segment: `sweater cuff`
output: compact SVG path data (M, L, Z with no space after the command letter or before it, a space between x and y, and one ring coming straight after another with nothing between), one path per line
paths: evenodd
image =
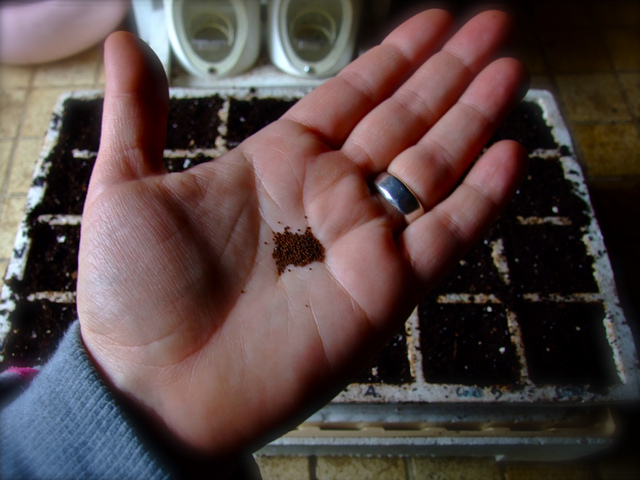
M79 322L76 321L70 328L53 357L32 382L30 387L0 413L0 478L134 478L161 479L173 477L173 468L155 447L152 440L139 430L134 420L118 402L97 372L84 347L80 334Z

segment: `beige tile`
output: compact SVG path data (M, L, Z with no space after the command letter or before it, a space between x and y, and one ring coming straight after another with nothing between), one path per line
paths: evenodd
M616 243L609 249L622 265L616 268L616 279L623 279L627 292L634 292L630 294L633 295L640 290L640 242L630 243ZM635 466L629 464L624 470L636 473L627 477L622 476L616 477L612 474L608 476L603 475L603 480L636 480L640 479L640 463L636 458ZM632 298L629 296L627 301L623 301L623 308L629 307L636 308L637 302L637 296ZM638 222L638 216L631 221Z
M556 73L572 73L603 72L611 70L610 64L607 58L606 53L593 29L576 29L572 30L560 29L559 30L547 31L541 33L542 46L550 67Z
M0 186L4 185L4 180L8 173L7 171L11 156L14 140L10 139L5 140L0 140Z
M101 56L99 48L95 47L87 51L66 59L48 64L41 65L36 67L34 77L34 87L64 86L77 87L81 86L89 88L93 87L95 84L98 66Z
M43 137L48 129L54 107L61 95L70 90L67 88L40 88L32 90L29 96L21 133L22 137Z
M613 458L600 462L600 471L602 480L637 480L640 476L640 460L637 458L630 458Z
M552 77L545 75L531 75L530 88L533 89L542 89L547 90L551 92L557 97L557 90L556 85Z
M640 118L640 73L621 73L619 77L626 95L632 114L636 116L636 118Z
M34 167L42 148L43 142L42 138L24 138L19 140L17 146L9 175L8 194L20 193L27 193L32 183Z
M102 59L101 60L98 66L98 68L96 82L96 88L98 88L103 89L106 83L104 65Z
M258 456L256 459L263 480L309 480L309 461L308 457L273 456Z
M23 196L9 197L4 200L2 207L2 215L0 219L0 259L9 259L12 255L16 233L23 216L26 203L26 195Z
M570 120L576 122L596 121L600 122L617 121L627 121L632 119L622 89L613 73L599 73L597 74L587 74L557 75L556 79L561 97Z
M95 87L100 89L104 88L105 82L104 58L103 52L104 53L102 45L98 48L97 57L97 65L96 72Z
M505 480L598 480L597 467L584 463L577 464L553 463L515 463L506 465L505 474Z
M605 26L636 26L640 25L640 3L636 0L592 0L591 6L593 17L598 25Z
M565 28L588 27L592 25L592 21L588 11L585 7L584 0L565 0L561 1L553 0L544 0L540 1L532 2L535 17L540 27L554 27Z
M0 273L2 274L2 278L4 278L6 276L6 272L9 262L8 260L0 259Z
M612 61L616 70L621 71L629 71L640 70L640 32L637 26L636 27L623 28L607 29L604 33L604 38Z
M637 244L640 248L640 177L625 177L610 179L596 179L589 182L589 189L599 226L609 246L609 242L618 244L628 242ZM622 420L621 424L629 423ZM627 291L640 291L640 289Z
M417 457L411 459L414 480L434 480L438 479L455 480L502 480L502 472L493 458L464 458L442 457Z
M406 470L403 458L393 457L372 458L366 457L338 456L340 457L317 457L316 476L317 480L406 480Z
M524 63L531 74L542 74L547 72L547 69L542 52L537 45L529 43L524 43L515 46L514 56L519 60Z
M640 140L637 127L631 123L602 125L580 125L574 126L574 135L587 167L587 173L589 177L605 176L640 175Z
M26 89L21 89L15 88L13 89L4 89L0 90L0 138L11 138L16 136L18 131L19 125L27 95Z
M21 87L25 88L29 86L33 72L33 67L29 66L0 65L0 88L12 88Z
M529 44L534 44L538 42L539 34L538 36L539 28L532 21L533 17L532 13L532 9L525 6L525 8L517 8L509 11L512 17L516 23L517 27L512 34L512 42L516 45L524 43Z

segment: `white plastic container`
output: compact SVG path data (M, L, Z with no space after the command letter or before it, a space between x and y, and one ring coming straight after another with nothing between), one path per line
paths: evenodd
M269 54L273 64L285 72L295 76L326 77L334 75L347 65L354 55L357 33L359 25L361 0L275 0L269 3L268 22L268 38Z
M257 60L260 49L260 0L164 0L167 24L171 46L177 58L187 71L198 76L212 76L223 77L239 74L250 68Z

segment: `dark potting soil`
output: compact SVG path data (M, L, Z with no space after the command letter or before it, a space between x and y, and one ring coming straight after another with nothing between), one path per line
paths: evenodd
M564 171L558 156L547 159L532 156L529 163L528 172L512 201L508 205L504 216L513 219L519 217L566 217L570 219L572 224L580 228L586 226L590 221L588 205L575 192L576 186L570 181L564 178Z
M71 151L58 152L54 150L47 160L51 165L46 180L42 180L46 186L44 198L33 211L29 218L36 219L40 215L54 214L81 215L83 209L90 177L95 161L95 155L88 158L74 158Z
M75 292L77 279L80 225L50 225L46 223L36 223L29 229L32 242L27 255L27 267L23 280L11 279L7 282L12 287L13 291L25 296L44 291L63 292Z
M591 390L600 391L619 382L610 346L606 340L606 334L602 320L605 315L603 305L599 303L574 303L520 302L515 308L521 329L530 377L535 383L557 385L590 385Z
M356 383L373 383L395 385L409 384L414 381L407 353L407 340L405 332L400 332L394 336L391 340L376 357L371 365L360 374L354 381Z
M515 349L509 332L505 307L500 304L484 304L438 303L434 301L424 301L419 308L419 324L422 340L426 340L421 346L425 379L430 383L448 383L483 386L494 385L513 385L520 381L520 369Z
M76 304L61 304L43 300L41 301L19 301L9 317L11 328L5 339L2 350L3 357L2 368L13 366L18 367L36 366L45 364L54 352L59 342L71 323L77 318Z
M599 288L594 278L593 258L587 254L586 246L582 241L583 231L572 226L547 225L513 225L505 241L505 250L508 261L512 284L519 291L529 293L539 292L564 294L597 292Z
M544 119L543 109L538 104L531 102L521 102L514 110L493 136L489 143L491 144L504 139L516 140L526 148L529 153L533 153L537 149L555 149L559 147L552 133L551 129Z
M94 151L98 150L101 131L101 126L103 106L103 98L98 98L89 100L70 98L65 101L63 117L54 116L52 124L60 126L57 147L61 153L75 149L79 150Z
M272 98L254 98L247 100L231 99L227 126L226 142L229 149L234 148L247 138L274 121L281 117L298 100L288 100Z
M219 134L218 129L221 123L218 113L225 101L219 96L215 95L210 97L194 98L171 98L170 103L170 111L167 124L167 130L166 149L212 148L216 147L216 140Z
M482 294L502 296L506 286L500 275L492 256L493 244L499 237L494 236L495 228L487 233L484 239L476 244L454 268L441 283L433 289L429 297L435 297L442 294L453 293Z

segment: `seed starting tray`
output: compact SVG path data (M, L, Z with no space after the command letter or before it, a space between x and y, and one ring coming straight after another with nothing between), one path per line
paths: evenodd
M613 427L607 406L640 398L638 361L632 335L619 305L611 267L568 132L551 93L533 89L492 140L517 139L530 151L530 173L499 221L435 291L427 293L406 323L370 366L327 406L298 428L265 448L264 453L410 453L495 454L524 459L530 454L567 459L600 449L610 443ZM77 92L63 96L56 107L37 166L0 299L0 366L39 364L46 362L66 328L76 318L75 295L80 225L85 194L99 142L103 92ZM170 171L179 171L218 157L279 116L306 92L302 89L252 89L215 90L173 90L164 163Z

